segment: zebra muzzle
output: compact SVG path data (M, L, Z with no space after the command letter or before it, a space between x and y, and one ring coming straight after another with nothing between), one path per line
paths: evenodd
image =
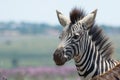
M63 51L58 49L54 52L53 57L54 62L55 60L56 65L60 65L58 66L64 65L67 60L63 55Z

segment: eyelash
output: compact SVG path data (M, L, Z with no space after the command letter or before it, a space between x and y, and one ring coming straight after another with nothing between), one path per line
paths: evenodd
M60 34L59 39L61 39L62 38Z
M79 35L74 35L73 37L74 39L78 39L79 37Z

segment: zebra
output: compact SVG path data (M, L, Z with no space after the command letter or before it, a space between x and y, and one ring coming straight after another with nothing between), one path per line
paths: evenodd
M57 16L60 23L63 27L63 30L59 37L61 42L59 44L53 55L53 59L56 65L61 66L65 64L67 62L72 59L74 59L74 60L79 77L80 75L81 80L89 80L98 75L104 74L105 72L110 70L114 68L115 66L119 64L120 63L116 60L112 58L112 55L114 51L114 48L111 41L109 39L105 34L101 28L96 24L95 25L95 20L97 12L97 9L86 15L85 11L82 9L77 8L73 8L71 12L70 13L70 19L65 16L60 12L56 10Z
M116 66L112 69L108 71L107 71L103 74L102 75L98 75L91 79L92 80L120 80L120 64Z

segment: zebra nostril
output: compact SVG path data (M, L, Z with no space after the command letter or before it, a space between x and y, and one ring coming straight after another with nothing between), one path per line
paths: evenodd
M61 50L56 50L54 53L55 56L60 56L61 54Z
M54 60L55 60L61 57L61 51L57 49L54 53L54 54L53 57L54 55Z
M56 58L61 57L61 54L57 53L56 53L55 52L54 57L58 57Z

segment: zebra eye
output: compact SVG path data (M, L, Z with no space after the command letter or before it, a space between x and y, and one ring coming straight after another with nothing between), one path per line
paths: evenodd
M74 39L78 39L79 38L79 34L77 32L73 37Z
M59 36L59 39L63 38L61 37L63 36Z
M62 39L62 32L59 36L59 39Z

